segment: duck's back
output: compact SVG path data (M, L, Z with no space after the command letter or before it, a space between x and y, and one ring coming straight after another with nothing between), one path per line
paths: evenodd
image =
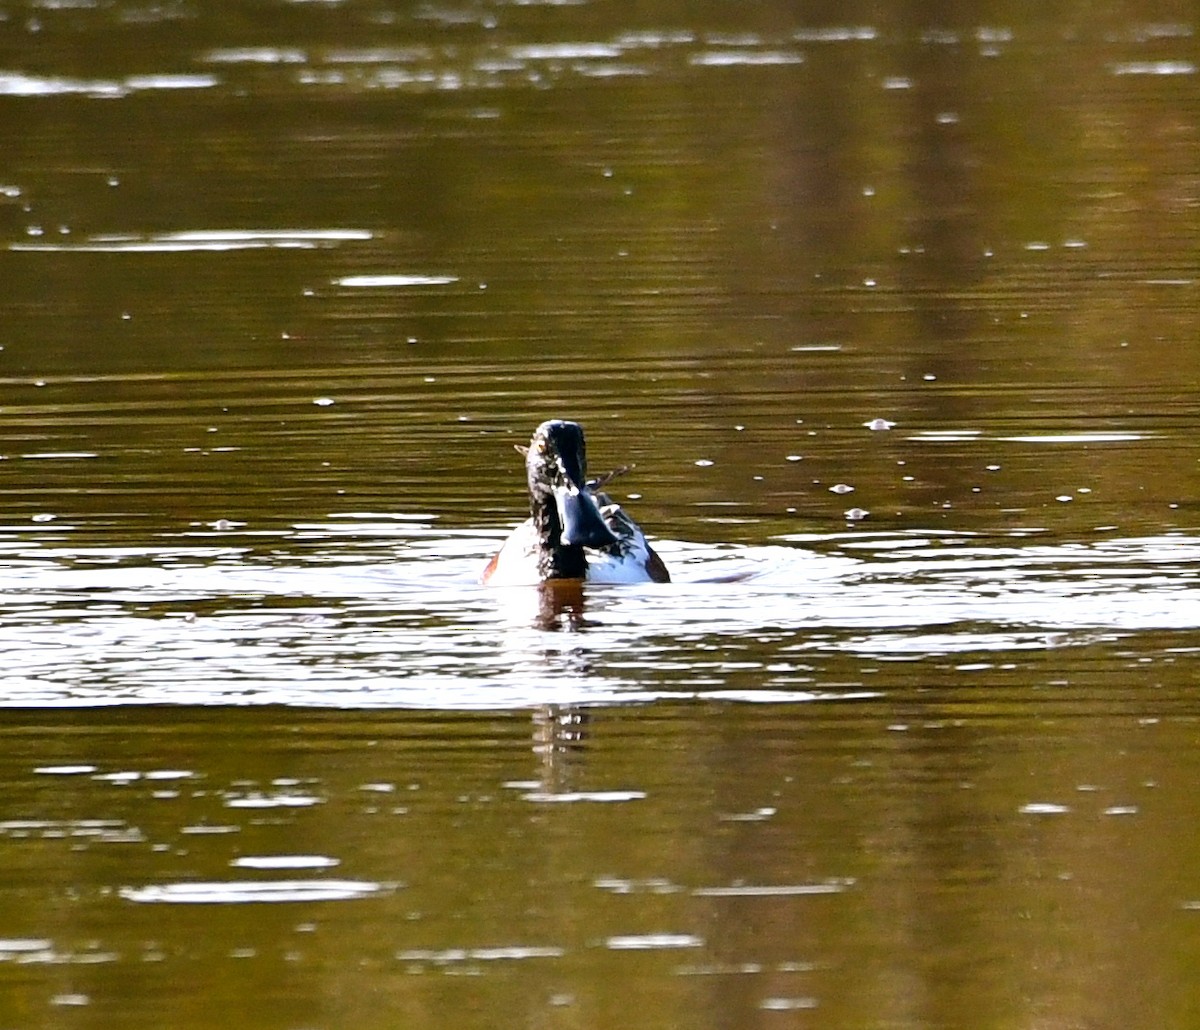
M617 539L617 543L609 548L587 551L589 582L615 583L670 582L670 576L665 564L649 544L642 529L614 502L606 494L600 493L596 497L606 523Z

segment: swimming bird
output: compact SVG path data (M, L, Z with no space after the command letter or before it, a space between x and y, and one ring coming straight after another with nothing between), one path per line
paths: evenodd
M480 582L493 585L517 585L564 580L610 583L668 582L670 578L666 565L648 543L642 529L600 488L625 468L593 480L587 480L584 431L577 422L554 419L539 424L528 447L516 447L525 455L531 517L515 529L484 569Z

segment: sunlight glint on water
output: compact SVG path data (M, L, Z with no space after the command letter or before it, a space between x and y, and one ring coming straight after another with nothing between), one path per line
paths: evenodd
M873 694L870 682L823 676L820 656L848 652L886 660L948 655L991 655L1076 646L1139 632L1194 629L1200 602L1195 570L1200 544L1195 538L1106 539L1087 546L1043 544L1025 536L1004 544L964 535L859 534L804 538L805 547L708 547L660 541L660 551L676 572L674 583L640 588L592 588L578 604L566 604L534 588L484 588L475 579L496 538L455 537L456 559L434 530L408 522L385 527L396 544L395 560L378 565L369 549L358 563L331 566L312 553L308 564L242 560L240 550L174 550L158 558L127 549L103 565L95 555L54 548L54 562L25 561L4 575L4 649L24 659L5 679L6 704L104 705L137 702L333 705L338 707L501 708L708 696L739 700L802 701ZM342 558L353 557L340 519L323 541ZM436 577L425 576L430 548L441 554ZM311 524L304 529L310 549L319 535Z

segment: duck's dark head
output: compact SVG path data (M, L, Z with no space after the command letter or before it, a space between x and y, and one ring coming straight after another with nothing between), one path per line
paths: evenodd
M582 427L573 421L551 420L542 423L535 431L528 449L524 449L532 512L544 544L551 548L579 549L582 561L582 547L602 548L617 543L616 538L603 519L593 495L587 487L585 441Z

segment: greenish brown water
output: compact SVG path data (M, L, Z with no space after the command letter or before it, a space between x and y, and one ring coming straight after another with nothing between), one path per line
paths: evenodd
M1200 870L1195 852L1200 604L1200 348L1197 344L1200 112L1193 5L1170 3L1036 10L1019 5L430 4L0 3L0 865L0 1025L139 1027L544 1026L1165 1027L1195 1022ZM516 444L552 415L584 422L594 471L635 463L613 486L672 568L672 584L561 596L477 586L479 569L525 510Z

